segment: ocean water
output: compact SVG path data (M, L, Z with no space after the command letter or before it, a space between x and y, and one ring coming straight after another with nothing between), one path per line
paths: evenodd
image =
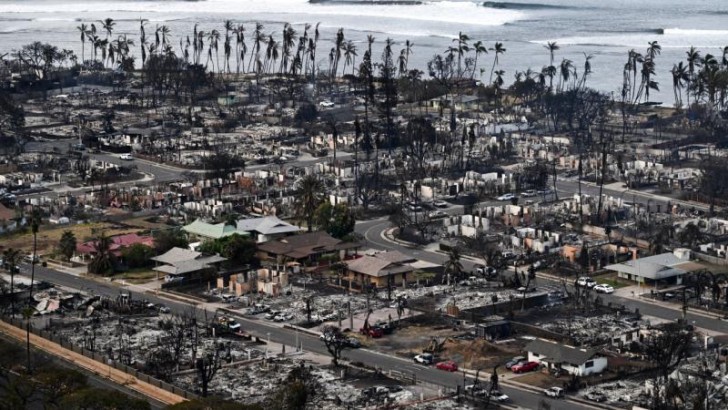
M138 42L138 19L148 19L147 37L158 24L170 27L176 45L178 36L189 36L195 23L205 32L215 28L222 32L225 19L245 24L262 21L266 31L279 36L286 21L300 31L305 23L320 24L321 38L319 45L320 66L325 68L335 32L340 27L345 28L345 36L359 44L361 58L367 34L376 37L375 49L377 58L383 42L389 36L401 47L405 40L415 43L409 66L423 69L434 54L443 53L461 31L491 47L496 41L503 42L507 52L499 58L499 69L506 70L506 79L509 83L516 71L538 70L549 63L549 54L543 45L554 40L562 47L556 53L556 64L566 57L581 69L585 54L593 55L591 74L586 84L603 91L618 93L627 52L631 49L644 53L649 41L658 41L664 50L656 60L657 79L662 91L651 95L652 100L672 104L671 69L673 64L685 58L685 53L690 46L698 47L702 54L711 53L721 59L723 46L728 46L728 0L537 0L485 1L450 0L395 1L361 0L321 0L313 4L306 0L204 0L198 1L164 0L0 0L0 54L12 51L31 41L45 41L80 52L80 37L76 28L81 22L90 23L109 17L117 21L115 33L124 33ZM493 55L479 57L479 66L487 69L483 80L488 80Z

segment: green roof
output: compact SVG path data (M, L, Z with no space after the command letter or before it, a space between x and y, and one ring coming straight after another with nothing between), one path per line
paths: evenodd
M198 219L182 228L185 232L202 237L213 239L218 239L235 234L239 234L245 236L249 233L238 231L235 226L229 225L225 225L224 223L214 224L209 224Z

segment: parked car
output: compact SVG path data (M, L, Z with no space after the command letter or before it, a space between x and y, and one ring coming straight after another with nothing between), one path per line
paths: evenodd
M162 313L170 313L171 311L169 307L162 305L160 305L159 308L159 312Z
M578 286L583 286L588 288L592 288L598 283L592 279L588 277L580 277L577 281Z
M132 155L127 153L125 154L120 154L119 157L122 160L128 160L126 161L132 160L134 159Z
M492 390L490 393L490 397L496 401L499 402L506 402L510 400L509 396L503 393L498 390Z
M614 292L614 288L610 285L606 284L598 284L593 287L593 290L598 293L603 293L610 294Z
M514 194L508 193L509 194L505 194L498 197L497 198L498 201L508 201L512 200L517 197Z
M564 396L564 391L562 388L558 387L549 387L551 388L544 389L544 394L549 397L556 398L563 398Z
M529 372L535 370L539 367L539 362L530 361L523 363L517 364L511 367L511 371L515 373L520 373Z
M528 197L533 197L537 195L537 194L535 190L526 190L528 191L521 192L521 196Z
M527 361L527 358L523 356L518 356L514 357L505 364L506 369L511 369L513 365L517 365L523 363Z
M424 354L416 355L414 358L414 362L417 363L425 365L430 365L432 364L434 360L434 356L430 353L422 353Z
M433 201L432 205L439 208L444 208L448 207L448 203L442 200L435 200L437 201Z
M331 108L335 106L335 105L333 102L324 100L326 101L321 101L319 104L320 107L325 108Z
M450 372L456 372L458 369L458 364L453 361L443 361L445 362L441 362L437 363L435 367L440 370L442 370Z
M384 335L384 331L380 328L375 327L371 327L367 329L363 328L360 329L360 333L364 335L366 335L373 338L380 338Z
M445 212L440 210L436 210L429 213L429 217L433 219L442 218L444 218L448 216L449 215Z
M362 346L361 342L357 339L353 337L348 337L350 338L346 339L346 345L351 348L359 348Z

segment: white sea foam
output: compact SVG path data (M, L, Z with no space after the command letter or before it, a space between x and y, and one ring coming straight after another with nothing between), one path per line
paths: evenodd
M0 14L5 13L100 13L131 12L217 13L226 14L231 18L238 16L242 18L250 14L297 14L310 15L313 22L318 17L334 18L339 17L361 17L396 20L425 21L460 24L475 26L497 26L523 18L524 14L518 11L486 9L476 2L446 1L428 1L418 5L326 4L311 4L306 0L212 0L193 2L185 1L91 1L69 0L71 1L13 1L0 3Z
M670 28L663 31L664 34L650 33L631 33L603 36L580 36L531 41L537 44L545 44L550 41L554 41L563 46L577 46L645 48L649 41L658 41L663 49L686 49L692 46L699 48L706 48L721 47L728 43L728 30L714 30Z

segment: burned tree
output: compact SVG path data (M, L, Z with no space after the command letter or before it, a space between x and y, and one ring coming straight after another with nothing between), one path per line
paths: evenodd
M348 347L347 339L339 327L328 325L324 327L322 334L323 340L328 351L332 357L332 362L334 366L338 366L338 362L341 358L343 350Z
M210 382L214 378L221 366L221 359L219 346L215 345L213 353L208 351L203 357L197 359L195 365L199 382L201 387L201 391L202 397L208 397L208 387Z

